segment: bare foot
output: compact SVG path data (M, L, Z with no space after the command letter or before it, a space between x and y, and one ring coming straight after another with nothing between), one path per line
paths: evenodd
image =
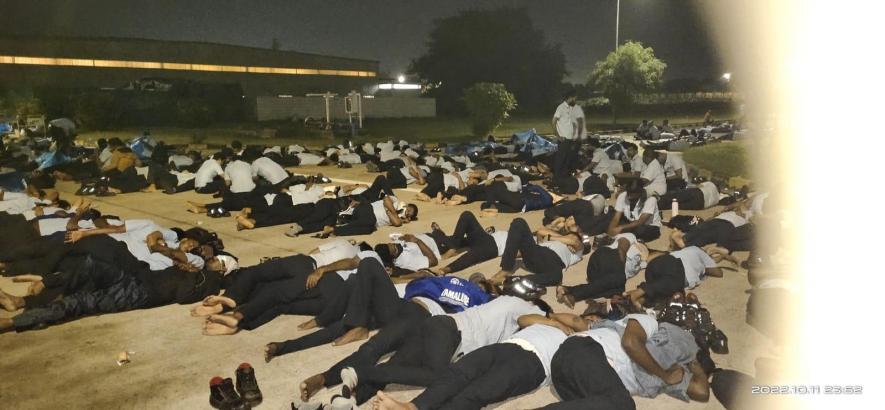
M574 308L575 304L574 296L571 295L566 292L566 288L563 286L558 286L556 290L557 301L565 305L570 308Z
M307 400L321 388L323 387L325 381L323 374L317 374L306 379L299 385L301 396L301 400L306 402Z
M498 212L498 209L489 208L481 211L480 217L492 217L497 216Z
M156 186L154 184L150 184L149 186L140 190L142 192L149 193L156 192L157 190Z
M2 306L4 310L11 311L9 312L15 311L19 308L13 299L13 297L0 289L0 306Z
M349 330L343 335L336 339L332 344L334 346L340 346L348 344L357 341L367 339L369 334L369 330L364 327L356 327Z
M236 227L238 231L246 229L250 230L255 228L254 221L243 215L239 215L235 217L236 221Z
M373 409L380 410L417 410L417 407L413 403L400 402L386 395L383 391L379 391L373 400Z
M236 328L239 322L236 318L231 315L225 314L213 314L207 318L207 321L215 323L222 324L229 327Z
M221 313L223 309L223 305L219 304L209 305L202 304L198 305L191 309L191 316L196 317L206 317L217 314Z
M300 324L297 328L300 330L307 330L316 328L318 325L315 319L311 319L307 321Z
M205 335L213 336L220 335L231 335L237 333L238 329L229 327L219 323L208 323L204 326L203 333Z
M267 344L265 348L264 354L265 362L268 363L275 357L277 352L279 348L279 343L272 342Z

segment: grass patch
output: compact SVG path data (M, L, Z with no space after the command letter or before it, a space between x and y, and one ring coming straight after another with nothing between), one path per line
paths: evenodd
M169 144L205 143L212 145L225 145L234 140L239 140L246 144L280 145L301 144L316 148L342 140L320 131L304 129L283 122L266 124L257 123L221 124L203 128L161 127L147 127L154 137ZM464 118L438 118L364 119L365 132L356 140L373 142L402 139L412 142L437 143L441 142L454 143L476 140L471 134L470 120ZM544 116L508 118L494 133L495 138L507 138L516 132L534 128L540 134L552 134L551 117ZM140 134L144 127L129 127L116 130L84 130L80 132L79 139L93 144L99 138L119 138L125 141ZM620 128L634 128L644 117L629 117L621 119L618 124L611 124L611 117L592 114L588 116L588 129L592 132ZM672 116L670 121L674 124L698 123L702 120L701 116ZM278 128L288 128L289 137L260 138Z
M717 177L728 178L739 176L748 177L749 173L748 142L740 141L725 141L718 143L705 145L697 147L693 147L684 152L683 157L686 162L698 168L710 171Z

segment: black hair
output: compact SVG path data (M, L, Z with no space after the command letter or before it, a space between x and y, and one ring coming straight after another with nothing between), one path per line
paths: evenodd
M230 145L232 149L238 150L242 149L243 145L239 140L233 140Z
M104 138L99 138L97 141L97 145L99 149L103 149L108 146L108 141Z
M597 138L589 138L588 142L590 146L595 148L599 148L601 147L601 143L599 139Z
M375 245L374 250L379 256L384 266L389 267L393 265L393 261L394 257L390 250L389 246L385 243Z
M70 209L71 205L68 201L60 199L57 202L58 207L64 209Z
M371 244L370 246L367 242L363 241L358 244L360 251L371 251L372 249Z
M124 145L122 141L119 138L115 137L108 140L108 143L109 147L114 148L119 147Z
M622 142L621 144L625 150L628 149L632 148L638 151L638 146L635 144L631 142Z
M213 159L224 162L228 157L228 156L224 151L220 151L213 155Z
M577 91L574 88L570 87L563 93L563 99L567 99L578 96L577 95Z
M413 214L411 218L413 220L417 220L418 218L418 209L417 205L413 204L408 204L407 203L406 208L412 208L413 210Z
M80 219L87 220L94 220L101 217L101 212L96 209L92 208L83 213L83 214Z

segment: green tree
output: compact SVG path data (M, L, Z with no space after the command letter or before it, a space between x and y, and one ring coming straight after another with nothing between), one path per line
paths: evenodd
M45 114L44 113L43 105L40 99L33 97L28 98L23 98L18 100L14 102L15 107L16 115L24 118L30 116L37 116Z
M620 113L624 113L630 108L637 94L653 91L661 85L664 71L667 67L666 63L655 57L653 49L649 47L644 47L638 42L628 41L609 54L605 59L597 62L588 79L588 85L602 92L610 101L614 123Z
M468 10L454 16L436 20L429 36L426 53L412 62L409 71L418 75L428 87L430 95L436 97L439 111L445 114L463 113L464 107L461 98L463 90L473 84L481 82L503 83L520 100L520 110L534 113L549 112L555 104L560 95L562 80L566 73L564 56L559 46L548 44L542 31L535 27L525 9L502 8L491 10Z
M123 106L119 100L111 93L105 92L86 92L77 96L75 102L75 118L82 124L87 127L94 129L106 129L119 126L123 113Z
M206 126L211 122L213 115L212 107L202 98L185 98L176 102L177 113L177 117L180 124L193 127L202 127Z
M464 90L463 101L471 118L473 135L479 137L485 137L495 130L509 116L509 112L517 107L516 97L501 83L478 83Z

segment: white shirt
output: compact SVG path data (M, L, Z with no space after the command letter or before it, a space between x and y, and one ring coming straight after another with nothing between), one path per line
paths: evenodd
M174 265L171 259L159 253L152 253L149 249L146 242L147 236L156 231L160 231L169 248L178 248L178 239L177 235L174 231L161 227L150 220L125 220L126 232L108 235L113 238L126 244L127 248L133 256L141 261L148 263L150 270L154 271L166 269ZM203 259L198 256L187 253L188 261L201 269L203 265Z
M749 222L743 217L742 217L733 211L727 211L729 212L724 212L714 218L717 219L724 220L729 222L737 228L747 224Z
M564 268L574 265L582 259L581 251L574 252L565 244L558 241L552 240L539 243L540 246L545 247L554 251L563 263Z
M384 199L372 202L373 211L376 218L376 226L379 227L388 226L391 224L390 219L384 206ZM390 196L394 208L396 209L399 204L399 200L395 197Z
M307 203L316 203L325 195L325 191L321 186L314 184L310 189L306 189L306 184L300 184L289 187L289 195L291 196L293 205L297 205Z
M451 315L461 333L461 343L456 353L467 354L481 347L501 342L512 336L519 328L518 322L519 317L529 314L545 315L543 311L532 303L513 296L500 296L485 304L472 307Z
M591 337L601 345L609 363L616 372L624 385L632 395L640 391L640 386L636 380L633 368L632 361L623 348L620 334L614 329L606 327L601 327L582 332L576 333L574 337ZM626 328L628 320L636 320L646 333L648 338L657 331L658 324L653 316L645 314L630 314L615 323Z
M671 153L667 153L666 160L664 166L663 165L666 177L671 177L675 176L677 171L682 170L682 177L687 183L690 181L686 164L683 159L681 154L674 153L670 152Z
M505 181L504 183L508 190L512 192L521 192L522 185L519 177L513 174L508 170L504 169L488 172L488 180L493 180L497 176L512 177L512 181L508 182Z
M317 165L321 163L324 159L324 157L315 154L309 153L299 153L295 156L299 158L299 165Z
M705 252L701 249L695 246L689 246L677 251L672 252L669 254L681 260L684 268L686 280L686 287L690 289L696 287L705 273L706 268L713 268L717 267L716 262Z
M177 167L185 167L193 165L193 159L188 156L184 155L171 155L168 162L173 164Z
M649 195L661 195L665 193L667 189L665 172L663 168L658 161L655 159L646 165L646 169L641 173L640 178L650 181L650 184L645 187L646 190Z
M98 157L99 162L102 166L106 165L112 156L112 153L109 147L105 147L100 153Z
M631 172L637 172L642 173L648 166L643 162L641 154L637 154L632 157L629 162L631 167Z
M402 246L402 251L394 261L394 266L413 272L422 269L430 268L430 261L421 251L420 247L416 243L399 241L397 243Z
M719 201L719 193L718 189L714 183L707 181L699 184L697 188L701 190L703 195L704 201L704 208L706 209L717 205Z
M399 158L401 155L400 151L383 151L383 150L377 155L379 155L379 159L381 162L385 162L391 160Z
M194 181L195 188L203 188L213 180L216 176L220 176L224 174L224 171L215 159L210 158L203 162L198 170L197 170Z
M569 140L574 140L582 136L585 131L584 129L578 129L578 119L583 119L584 115L583 111L579 105L570 106L567 102L563 101L557 108L554 114L554 119L556 119L556 126L558 134L563 138Z
M338 239L322 243L318 247L319 252L308 255L313 258L316 264L316 267L321 267L326 266L338 261L355 257L360 251L358 247L351 244L347 239Z
M550 376L552 359L560 346L567 338L566 334L559 329L548 325L540 324L536 324L527 327L517 332L510 338L503 343L515 343L524 348L531 346L530 351L536 354L543 366L546 376L544 384L550 383Z
M497 249L497 256L502 256L505 248L508 235L508 231L500 231L496 230L495 232L491 234L495 242Z
M638 220L642 214L650 214L651 218L646 221L646 225L649 225L661 227L662 223L658 206L658 202L656 197L650 196L647 197L644 203L637 202L633 209L629 209L629 205L626 192L623 192L617 197L614 208L616 212L621 212L627 220L632 221Z
M636 246L637 242L637 239L633 233L623 233L615 236L612 244L607 247L617 250L620 239L624 239L630 242L630 246L627 252L625 262L625 275L628 279L636 275L643 268L641 254Z
M409 165L404 167L400 168L400 171L404 177L407 185L415 183L418 180L411 174Z
M383 264L378 254L371 250L366 251L362 251L358 252L356 256L361 260L369 258L373 258L379 262L379 263ZM357 268L349 270L340 270L336 272L344 281L350 276L356 272ZM399 294L401 298L404 293L404 286L403 288L403 293Z
M256 186L252 178L252 169L250 164L240 160L236 160L229 163L225 169L224 174L225 179L231 182L230 188L230 192L237 193L251 192Z
M260 157L251 163L252 173L253 177L260 177L275 185L285 180L289 176L285 169L273 160L267 157Z

